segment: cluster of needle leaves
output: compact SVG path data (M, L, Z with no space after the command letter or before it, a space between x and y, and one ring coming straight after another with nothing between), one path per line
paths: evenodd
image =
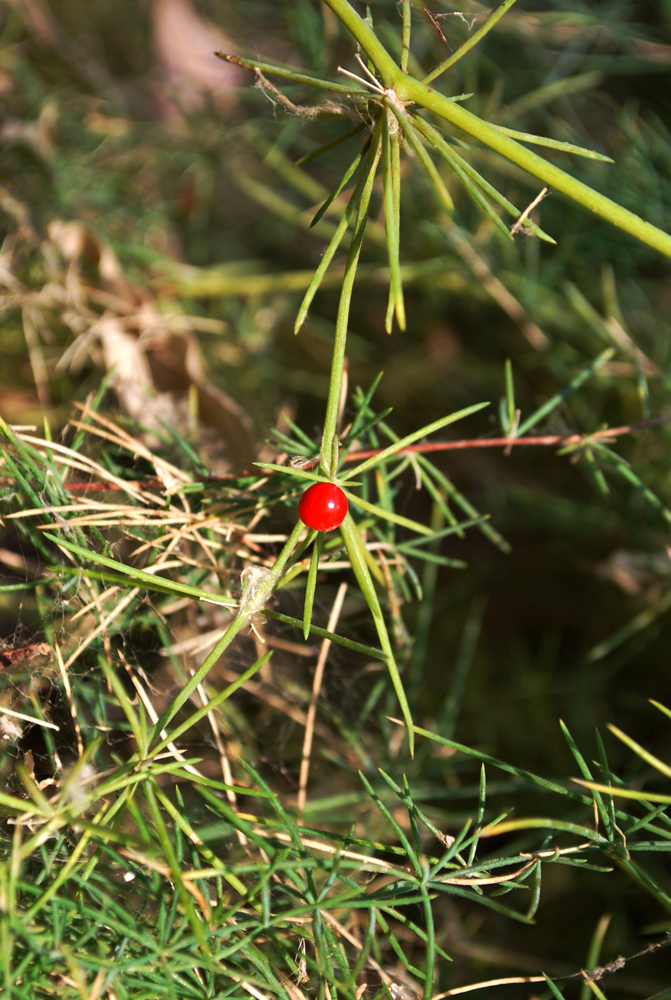
M164 500L136 481L124 483L120 459L133 449L166 478L168 461L89 408L68 446L4 426L3 472L13 485L3 487L7 523L18 525L34 554L35 578L2 587L36 603L47 626L47 643L8 653L4 688L13 708L1 717L7 745L32 732L21 762L4 755L13 772L1 794L7 854L0 868L3 990L8 997L82 996L206 998L269 995L295 1000L314 988L323 995L356 997L362 984L379 999L408 990L430 999L449 968L452 955L433 913L447 895L523 924L534 922L547 866L568 866L605 876L615 865L669 912L671 901L650 859L671 849L670 795L632 789L612 774L599 736L597 765L590 765L564 727L581 781L572 785L546 779L429 730L415 727L417 788L371 765L372 744L364 724L386 687L375 685L356 723L335 716L332 752L360 768L360 791L319 796L299 818L250 761L249 732L231 710L231 699L252 683L261 699L278 691L267 672L270 650L240 673L216 666L222 643L205 635L199 645L216 645L196 670L171 639L185 606L204 601L216 634L246 613L246 595L229 584L242 562L263 572L257 539L247 530L234 539L245 505L271 504L271 494L253 500L246 481L231 479L214 503L206 487L185 474ZM450 527L429 534L416 525L418 541L394 544L393 467L382 464L383 489L375 505L353 493L364 514L372 507L366 551L377 555L392 609L418 584L413 561L450 562L421 544L473 525L492 531L481 518L457 524L446 499L463 508L465 501L424 457L397 459L389 455L379 463L411 461ZM165 702L147 654L129 642L129 623L160 635L180 685ZM350 433L373 444L393 435L383 419L372 415L369 394L362 394ZM532 793L538 805L551 795L565 802L562 814L510 818L511 803ZM468 795L472 760L480 764L476 813L459 819L453 835L445 831L460 815L448 801ZM75 471L122 493L100 501L67 492ZM432 745L449 751L454 790L441 804ZM577 972L566 977L535 976L550 996L565 997L582 978ZM220 750L224 780L213 776L200 748L208 728ZM647 765L668 779L669 767L617 729L613 732ZM310 630L354 655L387 658L333 632ZM284 582L309 569L306 558L287 563ZM341 545L327 539L321 556L337 561ZM304 696L284 694L285 711L295 714ZM135 545L129 562L118 560L121 540ZM602 930L590 950L591 968L598 967ZM264 608L266 614L299 630L302 623ZM507 836L505 851L490 848L490 838ZM597 980L609 971L602 968L589 987L604 997ZM34 662L46 654L55 661L47 670ZM367 835L355 828L364 807ZM94 460L96 438L106 445ZM337 822L318 822L337 811Z
M470 538L483 539L494 553L511 551L503 532L431 454L427 438L462 420L466 436L487 404L469 401L409 432L400 432L380 398L381 376L347 394L346 358L357 345L351 304L357 282L389 285L379 327L400 337L414 323L407 288L439 286L470 302L487 296L511 318L552 377L541 402L517 391L512 363L496 373L500 431L509 452L572 405L588 427L598 404L585 399L597 378L633 388L648 427L669 383L668 364L631 340L606 268L604 317L574 283L558 292L549 278L533 293L511 266L503 284L481 244L500 239L504 262L519 243L555 245L530 215L549 185L664 254L671 246L668 235L528 150L525 143L603 163L605 154L489 121L464 110L472 94L443 95L434 84L502 25L515 0L479 12L464 41L427 73L418 63L445 37L446 16L410 3L374 4L363 18L346 0L327 0L331 14L360 46L341 74L322 75L320 46L306 43L310 71L233 55L227 60L254 73L258 96L293 116L280 143L249 121L237 125L235 146L188 122L193 151L158 126L149 153L115 96L101 116L98 95L66 121L71 134L88 136L70 162L54 138L48 101L33 128L10 122L3 135L33 156L23 187L3 189L1 208L11 221L0 278L10 337L21 335L39 399L54 415L70 408L62 372L86 375L73 394L82 400L106 364L94 344L106 321L149 341L154 325L220 338L213 356L237 366L252 397L260 365L239 360L287 316L303 340L328 287L338 292L328 347L331 370L320 434L283 412L258 463L221 472L191 424L111 418L113 369L55 434L3 419L0 464L4 581L0 596L24 626L0 652L1 824L0 831L0 987L7 998L303 1000L415 1000L477 988L485 999L532 982L535 997L630 997L634 960L666 949L671 900L664 860L671 846L667 763L616 727L610 727L628 775L619 779L597 730L594 762L563 723L566 777L549 779L484 751L485 737L466 745L453 739L482 626L483 605L476 601L467 615L445 694L442 651L429 645L431 611L467 567ZM264 265L203 264L202 244L188 264L170 258L172 234L163 204L136 215L140 236L124 241L133 207L114 199L146 155L150 188L163 167L181 179L196 161L195 203L216 172L278 223L317 233L326 247L314 271L268 273ZM569 878L597 893L608 879L649 900L646 942L613 955L607 946L608 916L599 921L579 960L557 961L546 939L533 959L499 946L515 925L529 932ZM661 536L671 521L662 475L652 488L617 446L621 431L551 435L604 499L626 491ZM345 490L351 510L339 533L320 535L296 521L296 503L306 484L333 481ZM402 262L401 205L411 203L417 174L423 172L440 214L417 225L429 250L409 265ZM656 624L671 603L663 587L624 627L592 648L588 663L597 664ZM527 170L539 185L527 202L503 194L485 175L502 163ZM361 145L330 192L304 168L341 154L350 140ZM12 47L15 19L6 38L24 105L39 91L37 77ZM285 150L320 121L345 128L291 161ZM48 224L72 209L96 171L107 179L69 230ZM630 147L644 158L669 154L660 131L629 131ZM457 225L465 194L480 217L472 241ZM317 8L295 0L291 12L308 40ZM550 351L547 329L572 336L576 316L589 334ZM386 268L359 264L365 237L386 255ZM425 729L416 725L425 687L436 688ZM429 514L407 512L408 482ZM669 995L662 975L636 992ZM260 181L252 158L260 154L275 180ZM282 193L286 186L312 209L299 211ZM484 698L480 733L490 726L489 696ZM109 136L98 147L86 146L96 128ZM264 388L279 380L266 358ZM185 244L204 226L196 211ZM331 94L322 105L311 103L314 89ZM654 713L671 719L671 710L655 700Z
M597 734L598 762L592 766L563 726L580 781L559 784L430 730L416 727L415 785L370 761L378 744L365 727L387 685L377 681L355 723L334 713L331 751L342 765L359 767L359 791L321 795L295 811L251 762L248 725L233 710L234 699L251 686L256 698L278 698L279 688L269 672L272 648L240 672L220 665L221 639L256 606L259 631L280 621L300 632L302 622L258 604L257 594L232 586L243 562L265 581L277 562L263 553L263 537L241 528L241 513L288 502L287 490L255 498L248 481L231 477L217 494L182 467L179 481L161 498L146 470L171 472L165 447L154 452L92 408L71 429L69 446L3 425L4 518L17 527L34 553L30 579L2 586L4 595L16 590L40 611L48 641L6 651L2 717L7 785L0 793L6 854L1 866L3 990L8 997L219 997L274 996L294 1000L309 993L355 998L363 985L374 998L418 993L429 1000L448 974L452 957L440 923L441 901L450 897L521 924L534 923L547 866L567 866L604 877L616 866L669 913L671 901L653 859L671 850L670 794L633 789L611 772L603 740ZM349 471L362 479L362 496L352 494L391 610L419 590L416 561L453 565L434 548L440 537L474 526L502 542L482 518L457 522L454 507L477 514L423 455L398 457L381 448L374 479L361 463ZM416 540L395 543L394 474L405 460L415 469L448 526L430 533L415 524ZM599 967L603 926L590 947L588 973L534 976L549 997L568 997L581 981L601 997L600 979L624 964ZM356 417L344 438L378 445L395 435L371 406L371 393L359 393ZM172 639L185 608L208 607L213 633L183 647ZM139 629L159 636L179 685L166 696L157 686L156 652L141 648ZM308 631L356 656L388 660L384 653L312 625ZM668 780L670 767L615 728L614 735L651 769ZM315 565L298 548L283 568L285 585ZM215 778L201 749L208 730L218 746L222 775ZM295 717L307 696L295 682L279 709ZM120 460L133 451L145 461L145 474L130 482ZM88 484L103 483L105 500L70 489L85 472ZM336 571L343 543L326 539L320 555ZM532 796L538 814L510 817L513 802ZM463 816L454 806L470 792L475 780L477 811ZM280 434L284 444L309 454L310 444L295 427L296 437ZM436 769L449 767L454 787L439 794ZM542 812L548 796L564 802L560 817ZM20 739L25 751L17 762L9 749ZM389 738L403 730L399 720L388 720ZM198 648L215 646L196 669ZM397 649L403 623L394 619ZM505 835L504 851L489 843ZM450 754L442 764L432 746Z

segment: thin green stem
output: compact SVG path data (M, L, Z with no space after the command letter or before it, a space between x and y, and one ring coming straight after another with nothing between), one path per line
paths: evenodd
M500 154L551 188L563 194L667 256L671 256L671 236L611 200L524 147L432 87L402 72L376 36L347 0L323 0L350 32L375 66L379 77L386 88L395 90L399 100L414 103L438 116Z
M423 908L425 920L426 934L426 955L424 989L423 1000L430 1000L433 994L433 986L435 963L435 929L430 896L427 887L425 880L422 885ZM428 864L425 873L428 878Z
M586 208L668 256L671 256L671 236L616 203L519 144L453 101L422 83L399 73L397 92L400 99L413 101L485 144L549 186L576 201Z
M214 648L167 709L155 725L149 740L150 745L180 710L206 676L235 637L249 622L252 617L261 610L281 578L285 565L295 549L305 526L298 521L269 573L258 585L248 589L248 593L242 597L237 615L227 628Z
M402 44L400 62L400 67L403 72L407 72L408 63L410 51L411 25L411 10L409 0L402 0L402 17L403 21L402 36Z
M414 755L414 729L407 699L393 651L377 594L373 584L366 558L366 550L359 531L349 512L341 526L341 531L350 563L360 588L365 598L373 618L382 650L385 655L389 672L408 732L410 755Z
M375 66L380 79L385 87L389 87L394 84L398 74L402 72L374 33L370 26L354 9L347 0L323 0L326 4L336 15L342 24L347 28Z
M498 21L510 8L517 0L503 0L483 25L475 32L453 53L437 67L424 77L424 83L429 83L443 73L471 50L495 25Z
M381 119L377 127L371 143L366 165L367 170L366 179L362 192L344 274L337 317L329 388L321 451L321 469L328 477L333 477L337 470L333 463L334 442L337 434L337 423L342 387L348 324L353 287L367 220L367 215L374 181L381 152Z
M324 537L322 533L316 533L309 569L305 595L303 625L303 635L306 642L309 638L313 607L316 588L319 565L319 561Z
M630 858L624 858L614 857L611 853L611 858L618 866L623 871L638 885L651 895L656 901L667 913L671 913L671 898L649 875L639 864Z
M486 402L472 405L433 422L401 439L395 441L387 447L339 477L342 483L348 482L372 467L378 465L415 441L457 421L477 412L490 404Z
M399 127L396 118L388 111L382 130L382 151L384 206L390 275L389 299L385 326L388 333L391 332L394 313L401 331L405 329L406 325L399 257L400 251L400 154Z

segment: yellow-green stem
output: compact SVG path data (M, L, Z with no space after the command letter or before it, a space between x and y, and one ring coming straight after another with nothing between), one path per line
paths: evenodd
M641 241L671 257L671 236L591 188L521 145L432 87L411 77L400 69L370 28L357 13L347 0L323 0L350 32L372 62L384 87L395 91L399 100L413 103L435 114L500 154L551 188L567 196Z

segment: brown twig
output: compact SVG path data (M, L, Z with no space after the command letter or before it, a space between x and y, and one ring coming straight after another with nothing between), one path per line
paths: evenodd
M608 428L588 434L576 434L567 436L553 435L514 438L508 437L471 439L437 442L425 442L404 448L395 454L401 455L416 452L422 453L475 448L501 447L508 448L519 445L534 446L550 446L555 445L568 446L592 440L605 440L652 427L671 421L671 416L664 416L640 423L613 428ZM346 458L347 462L361 461L376 456L382 449L350 453Z
M575 434L567 436L547 435L514 438L508 437L467 439L450 441L424 442L407 446L395 454L400 455L480 448L492 448L501 447L507 449L518 446L571 446L592 440L603 441L655 427L671 421L671 414L634 424L600 430L587 434ZM95 492L165 488L164 482L157 477L140 480L87 482L75 482L63 484L65 489L72 493ZM254 470L245 469L239 472L208 476L192 480L188 484L208 485L233 481L241 477L252 475ZM344 459L347 464L362 461L375 456L384 449L350 452ZM14 485L15 479L10 476L0 476L0 487ZM319 465L316 457L313 462L307 462L300 467L307 469Z
M318 117L323 114L338 115L342 117L346 117L358 122L360 118L343 105L330 100L325 101L317 106L296 105L286 95L267 79L259 67L253 67L257 80L257 85L261 90L272 92L280 103L292 114L305 119L310 119Z
M549 187L545 186L540 192L524 210L514 224L509 228L512 235L516 234L522 230L524 223L531 213L537 206L547 195L549 192Z

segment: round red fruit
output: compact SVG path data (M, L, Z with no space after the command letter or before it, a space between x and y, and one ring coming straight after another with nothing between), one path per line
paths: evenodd
M299 516L303 523L311 529L324 532L329 531L337 527L343 522L348 510L348 502L343 490L333 483L318 482L306 490L299 501L298 510Z

